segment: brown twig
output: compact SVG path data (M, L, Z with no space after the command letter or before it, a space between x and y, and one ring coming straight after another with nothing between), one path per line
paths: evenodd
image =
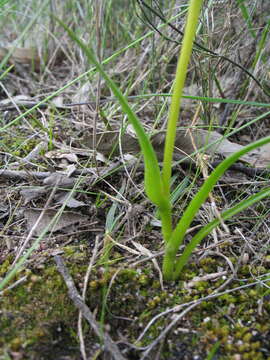
M83 290L82 295L82 300L85 301L87 288L91 271L97 256L99 245L99 236L96 236L95 246L94 247L92 257L91 257L87 271L85 275ZM80 346L81 354L84 360L87 360L87 356L85 347L85 343L83 335L82 318L82 313L83 312L79 311L78 322L78 334L80 341Z
M54 258L58 270L61 274L68 288L69 297L73 302L76 307L81 313L83 317L87 320L94 332L99 338L103 340L105 349L111 353L113 359L118 360L125 360L116 344L115 344L111 338L107 333L103 331L88 307L83 300L76 288L73 280L69 273L67 268L64 263L62 257L58 255L55 255Z

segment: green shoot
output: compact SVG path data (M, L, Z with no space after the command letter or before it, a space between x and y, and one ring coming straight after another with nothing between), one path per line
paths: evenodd
M202 0L190 0L187 22L180 56L177 68L172 97L165 143L163 169L161 173L155 152L147 135L144 130L142 125L128 103L127 99L106 72L103 67L97 60L92 49L81 41L61 20L57 20L70 36L79 46L96 69L102 76L121 105L122 111L126 114L136 133L144 157L145 171L145 192L149 199L157 206L161 219L163 236L165 243L165 254L163 262L163 272L165 280L173 280L177 279L183 267L187 262L192 252L200 242L212 229L218 225L221 220L217 219L211 222L200 230L194 237L178 261L176 257L180 246L183 242L186 232L201 206L206 200L216 183L228 168L243 155L256 148L270 142L270 137L265 138L247 146L224 160L212 173L192 200L175 228L172 228L172 210L170 188L172 168L172 162L176 132L183 89L199 17L200 11L202 4ZM223 212L221 216L224 220L228 219L239 212L265 197L269 195L270 190L266 189L242 201L232 208Z
M166 247L163 265L163 275L168 279L175 278L180 272L183 266L186 262L186 253L184 253L176 265L176 255L179 248L182 243L187 230L202 204L204 203L214 186L227 169L243 155L250 151L266 144L270 142L270 137L266 137L244 147L244 148L225 159L211 174L191 201L173 232L169 242ZM243 206L241 201L236 207L232 208L230 212L229 210L224 213L226 217L224 220L234 215L236 213L232 209L237 209L237 212L242 211L244 204ZM194 249L198 243L196 236L191 241L189 247ZM204 233L205 229L210 225L208 223L199 233ZM250 206L248 198L242 202L248 204L246 207ZM219 224L219 220L216 220L214 228ZM259 201L252 197L252 203ZM178 271L174 272L175 265ZM203 239L199 236L200 241ZM262 194L260 192L256 195ZM267 196L268 192L264 195Z
M199 16L202 3L202 0L191 0L183 42L179 59L177 66L176 74L171 103L168 122L164 153L163 176L164 185L166 196L169 196L172 161L176 131L179 116L181 100L189 62L191 54Z

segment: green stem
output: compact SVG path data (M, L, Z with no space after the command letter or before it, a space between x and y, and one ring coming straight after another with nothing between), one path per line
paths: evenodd
M172 267L172 262L175 264L177 252L182 243L187 230L198 211L201 206L205 201L220 177L224 174L225 171L243 155L253 150L270 142L270 136L269 136L246 146L244 148L225 159L211 174L201 187L198 192L191 201L188 206L173 232L171 237L165 249L165 252L163 264L163 273L165 279L171 279L173 275L171 271Z
M172 163L177 124L179 116L181 100L188 67L193 45L193 42L195 37L198 20L202 3L202 0L190 0L187 22L179 59L177 66L176 74L171 103L169 114L166 138L165 143L163 166L163 174L162 172L165 193L167 197L169 197L170 189L170 183Z
M168 201L167 206L167 207L163 209L159 208L160 215L162 224L162 235L165 243L167 244L172 234L172 210L171 205Z

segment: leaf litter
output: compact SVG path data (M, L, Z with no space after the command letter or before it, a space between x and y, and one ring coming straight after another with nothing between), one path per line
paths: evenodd
M81 215L81 214L70 211L64 211L59 219L55 224L49 226L56 215L58 211L50 209L51 210L46 210L43 216L39 222L37 227L34 232L34 235L37 236L41 235L44 230L48 227L48 232L52 232L51 233L59 231L66 231L70 228L76 224L84 223L89 222L89 217ZM27 227L29 232L33 228L37 221L42 211L43 210L33 209L29 208L24 210L24 216L27 222Z
M231 235L217 232L218 243L209 237L193 257L179 284L163 285L160 270L160 257L163 250L157 225L160 220L143 195L143 170L137 141L130 131L125 131L125 121L110 93L101 81L101 110L96 138L97 148L93 149L93 128L98 77L94 74L89 82L74 84L55 101L40 107L34 114L55 134L51 137L33 125L31 116L1 133L1 140L5 146L0 155L3 166L0 172L1 196L0 237L12 239L13 249L1 245L1 277L6 274L10 256L14 254L19 241L23 240L35 225L53 188L56 188L49 209L45 210L34 232L35 237L39 236L52 220L60 206L65 204L65 208L56 224L50 231L54 236L74 234L69 238L49 245L52 251L62 252L79 290L92 252L93 239L103 245L93 265L86 300L90 310L100 318L105 310L104 327L131 358L140 359L145 347L151 346L164 329L174 323L171 331L161 341L162 346L151 348L151 358L164 359L168 353L170 360L204 358L210 353L213 343L220 342L218 358L261 359L269 357L269 326L267 322L269 303L263 277L269 270L268 201L261 203L230 224ZM54 357L79 360L79 345L74 339L76 316L65 289L51 279L58 277L51 265L51 259L41 245L26 266L32 274L22 273L23 284L18 286L18 297L15 288L3 306L1 326L6 337L3 344L11 357L39 359ZM0 109L8 114L4 119L6 125L17 116L18 109L22 111L34 105L47 94L59 88L82 72L85 64L77 50L70 52L67 38L63 35L58 41L67 45L63 62L55 62L44 71L31 72L31 62L38 66L41 52L33 53L31 48L15 48L11 62L16 67L2 81L9 93L1 92ZM255 124L227 139L219 132L205 130L203 121L186 131L195 110L196 101L184 100L181 122L176 141L175 162L194 163L198 168L195 152L203 147L207 162L221 159L240 149L243 143L268 134L269 124L267 117L260 125ZM151 41L144 39L144 56L137 62L137 49L126 52L110 70L116 80L133 95L145 90L146 78L157 93L170 89L178 49L175 43L165 42L155 50L162 56L156 56L154 72L147 67ZM220 5L216 1L214 11L221 14L226 11L231 22L213 23L210 15L208 24L217 29L209 40L217 52L225 50L237 61L244 60L247 67L256 44L239 13L233 12L235 4ZM232 177L237 175L240 170L231 170L231 175L221 181L214 194L217 205L220 209L230 205L237 198L254 191L268 180L263 176L246 175L238 180L238 184L232 184ZM157 127L152 129L153 122L165 101L153 98L134 104L161 162L164 143L164 112ZM211 59L209 65L216 70L217 80L212 86L213 97L238 98L244 80L231 65ZM216 105L203 106L204 121L207 117L214 121L223 119L225 125L235 108L239 113L234 127L240 126L260 112L257 108ZM194 170L176 165L174 169L177 183L187 179L177 210L180 214L187 199L202 180L198 176L193 184ZM264 147L242 158L242 166L249 169L256 168L268 173L270 148ZM199 55L194 58L194 83L187 86L186 94L201 95L201 85L209 80L209 68L204 68ZM117 204L114 216L118 222L110 234L112 241L105 241L105 222L111 207ZM85 329L86 349L91 356L104 350L87 329ZM249 86L247 100L268 101L254 86ZM258 4L259 17L253 16L257 27L263 26L266 4ZM194 229L211 216L206 205L193 225ZM100 228L92 233L79 233L94 218ZM231 270L225 260L217 257L223 253L232 261L238 277L231 280ZM178 324L170 313L192 305L192 301L198 307L179 314ZM20 332L20 320L31 318L35 326L24 320L31 331ZM267 79L267 65L255 68L256 75ZM139 205L144 209L137 216L129 215L127 209ZM226 292L216 294L215 302L209 296L226 283ZM123 203L116 201L118 191L124 183ZM20 49L29 55L27 60L15 56ZM174 39L176 34L167 28L166 35ZM235 34L240 37L236 40L239 54L235 54ZM58 306L57 297L65 304L65 308ZM242 253L248 258L248 264L242 262ZM160 41L160 35L156 33L152 41ZM73 106L65 105L78 102L89 103ZM140 338L141 343L134 343L133 338ZM216 249L216 255L210 252L207 248ZM169 59L164 59L164 46ZM264 56L270 53L267 44ZM159 316L159 323L155 324L155 316ZM102 294L107 291L105 304ZM10 313L20 314L11 319ZM29 77L33 80L28 87ZM140 76L134 75L140 69ZM71 246L63 246L68 241Z

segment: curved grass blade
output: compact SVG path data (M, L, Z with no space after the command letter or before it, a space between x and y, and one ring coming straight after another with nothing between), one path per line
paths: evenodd
M163 226L163 233L165 240L168 239L172 232L171 217L171 206L169 201L169 197L166 197L157 158L151 143L139 120L129 105L127 100L115 83L107 74L100 63L96 58L92 49L81 41L70 28L65 25L60 19L56 18L59 24L65 29L72 40L76 42L83 51L91 63L95 65L96 68L102 76L112 91L115 97L118 99L123 111L127 116L135 131L144 157L145 171L145 191L149 199L158 206L161 214Z
M170 279L173 275L177 251L182 243L186 232L201 206L205 201L213 188L219 179L230 166L237 161L240 157L248 152L266 144L270 142L270 136L267 137L246 146L244 148L225 159L211 174L191 201L188 206L172 234L166 247L163 265L163 271L165 279Z
M226 220L237 214L242 211L251 206L255 203L270 195L270 188L267 188L253 195L242 201L233 207L221 213L221 219L215 219L202 228L192 239L185 249L183 253L177 262L173 276L174 280L179 276L183 268L186 264L190 256L198 244L216 227L221 223L221 220Z

